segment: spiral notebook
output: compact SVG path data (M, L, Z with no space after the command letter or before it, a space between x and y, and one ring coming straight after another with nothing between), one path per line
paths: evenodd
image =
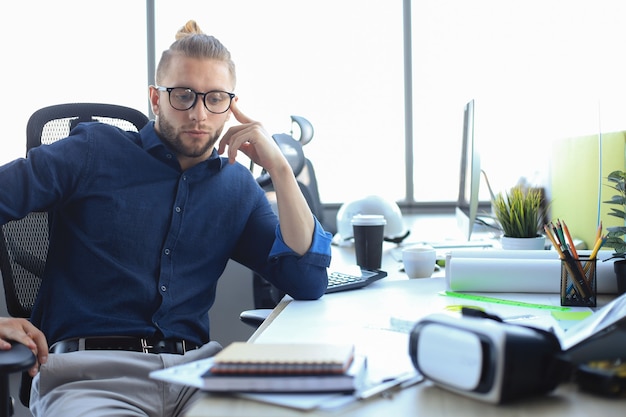
M365 386L367 379L367 361L365 357L354 354L354 347L350 345L312 344L250 344L236 341L214 357L151 372L150 376L156 379L193 386L211 392L268 393L350 393L361 390Z
M215 375L224 374L269 374L273 375L288 374L341 374L347 371L354 357L354 345L327 344L323 343L315 344L290 344L286 343L276 344L257 344L241 342L234 342L216 355L210 372Z

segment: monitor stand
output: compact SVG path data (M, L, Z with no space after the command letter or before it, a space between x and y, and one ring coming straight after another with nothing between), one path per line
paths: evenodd
M469 233L470 229L470 218L462 208L456 207L456 216L457 226L464 236L457 239L446 239L438 241L428 242L423 242L437 249L471 248L490 248L496 246L498 231L497 224L493 218L487 215L478 215L471 228L471 233Z

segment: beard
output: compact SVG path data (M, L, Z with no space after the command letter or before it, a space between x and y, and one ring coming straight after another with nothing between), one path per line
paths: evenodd
M213 149L222 132L222 128L218 129L213 135L209 134L209 138L207 142L198 144L193 143L189 144L185 144L181 137L172 124L168 122L166 118L159 116L156 121L158 127L157 132L160 138L178 155L190 158L197 158L207 154Z

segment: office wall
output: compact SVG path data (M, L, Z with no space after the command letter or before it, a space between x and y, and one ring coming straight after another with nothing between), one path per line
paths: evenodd
M254 331L252 327L243 323L239 319L239 315L241 311L254 308L252 292L252 274L250 270L233 261L229 261L227 267L218 284L216 301L209 314L211 322L211 337L225 346L234 341L244 341L248 339Z
M605 232L607 227L621 225L620 219L608 215L609 207L602 202L610 199L615 192L609 187L606 179L609 173L616 170L626 170L626 131L614 132L561 139L553 142L551 164L551 216L553 220L560 219L565 220L571 233L576 237L584 240L588 247L592 247L598 223L601 219Z

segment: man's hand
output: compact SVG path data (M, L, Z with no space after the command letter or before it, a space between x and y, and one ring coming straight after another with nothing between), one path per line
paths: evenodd
M219 144L218 153L222 155L228 146L227 154L230 163L234 163L238 151L242 152L250 158L253 162L266 170L271 175L274 170L280 168L285 168L288 164L287 160L282 154L278 146L265 130L260 122L255 121L242 113L237 106L237 101L233 100L231 107L232 113L236 120L242 124L231 127L223 136Z
M18 342L23 344L29 348L35 355L37 359L36 363L29 371L30 376L35 376L38 371L39 365L46 363L48 356L48 346L44 334L27 320L22 318L14 318L0 317L0 350L8 350L12 347L10 341Z
M255 163L267 171L271 178L276 195L281 232L285 243L295 252L301 255L307 252L311 244L315 226L312 214L295 178L291 167L276 143L266 132L262 125L243 114L238 108L235 100L231 105L232 114L241 125L231 127L224 135L219 144L218 153L222 154L228 145L228 156L230 163L234 163L238 151L243 152Z

